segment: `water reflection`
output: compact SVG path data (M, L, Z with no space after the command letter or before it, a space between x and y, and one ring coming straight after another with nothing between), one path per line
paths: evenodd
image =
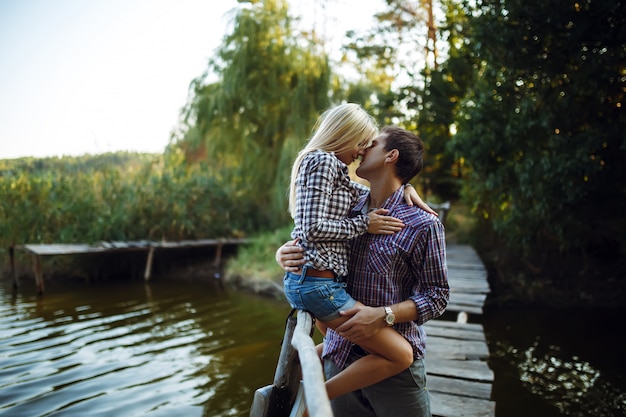
M106 283L58 282L47 283L45 297L39 298L28 282L15 294L8 279L0 280L0 415L13 417L52 416L170 416L201 417L248 416L254 390L272 382L289 307L283 302L240 293L226 292L208 282L180 281L154 281L147 286L139 282ZM483 318L491 355L489 364L496 374L493 389L497 417L626 416L626 357L618 340L625 319L624 312L561 312L529 310L486 310Z
M254 390L271 382L280 347L288 306L249 295L228 293L205 283L155 282L146 287L141 283L104 283L87 285L64 283L50 286L42 299L30 293L13 295L5 281L0 286L0 332L3 342L0 348L0 414L14 416L150 416L173 415L198 416L247 416Z
M621 323L621 312L585 312L525 311L514 310L510 311L498 311L496 315L485 315L485 326L491 354L490 365L495 372L494 396L497 416L525 416L531 413L536 417L574 416L579 417L611 417L626 416L626 376L624 366L623 348L614 343L606 344L615 337L614 323Z
M576 357L564 358L560 347L550 346L542 349L538 340L534 345L524 350L519 350L513 347L508 347L505 352L519 373L519 379L524 387L534 394L555 406L563 415L572 416L595 416L600 417L622 415L626 415L626 393L622 392L608 380L601 378L602 373L588 362Z

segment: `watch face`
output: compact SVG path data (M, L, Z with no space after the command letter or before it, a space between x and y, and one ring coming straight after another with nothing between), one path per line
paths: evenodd
M393 325L395 320L395 316L392 314L388 314L385 318L386 323L389 325Z

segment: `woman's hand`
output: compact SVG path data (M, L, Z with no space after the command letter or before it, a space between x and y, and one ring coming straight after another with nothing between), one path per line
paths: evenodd
M369 220L368 232L372 234L384 234L389 235L400 231L405 225L401 220L394 217L384 215L390 211L386 209L376 209L368 213L370 221Z
M407 204L410 206L416 205L423 210L431 214L438 216L438 213L428 206L421 198L415 189L411 184L406 184L404 190L404 198Z

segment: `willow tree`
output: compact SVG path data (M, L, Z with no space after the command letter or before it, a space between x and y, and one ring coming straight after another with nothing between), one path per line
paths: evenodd
M314 38L295 31L293 21L285 0L242 1L233 19L232 32L226 35L214 58L210 61L206 72L192 83L192 96L185 110L183 134L177 145L183 148L189 160L205 162L210 173L238 192L249 196L250 203L259 207L261 219L272 227L286 218L286 199L290 165L306 139L319 112L328 105L330 70L326 54Z

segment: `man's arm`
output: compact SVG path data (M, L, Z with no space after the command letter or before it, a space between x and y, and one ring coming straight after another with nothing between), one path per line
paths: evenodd
M443 314L447 306L450 292L446 262L446 248L444 228L440 221L435 221L425 231L418 245L418 249L413 251L413 265L421 270L421 278L414 288L414 293L410 298L414 301L418 314L416 323L420 325Z

